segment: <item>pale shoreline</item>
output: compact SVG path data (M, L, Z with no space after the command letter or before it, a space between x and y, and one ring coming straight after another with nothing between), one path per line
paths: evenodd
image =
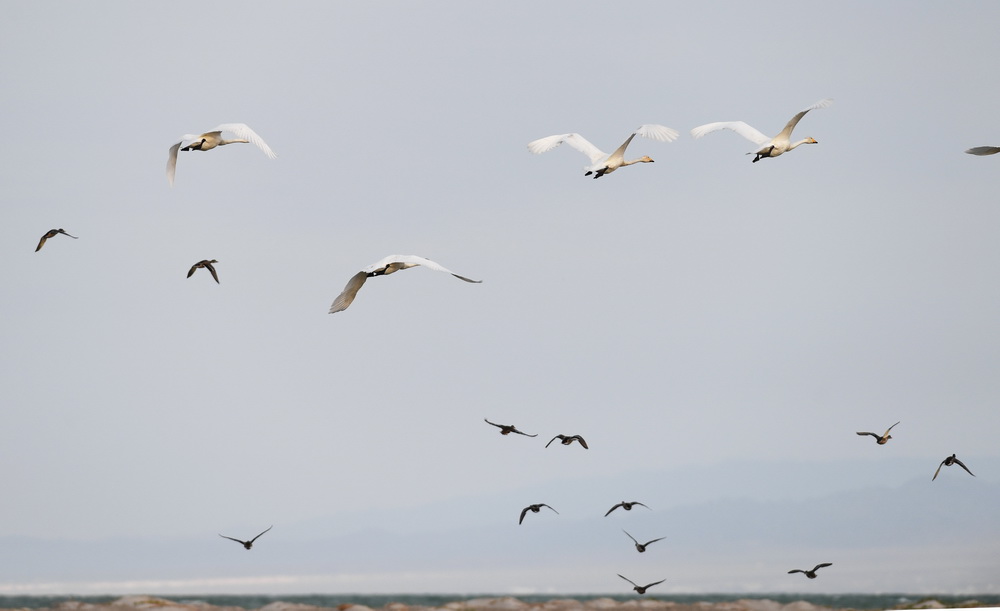
M749 598L720 602L679 603L654 597L632 598L622 601L608 597L583 600L568 598L556 598L543 602L527 602L511 596L460 598L439 606L426 606L391 603L375 608L359 604L345 603L331 607L280 601L271 602L255 611L654 611L840 611L841 608L817 605L803 600L787 603L781 603L765 598ZM36 607L30 611L246 611L244 607L215 605L183 597L183 602L153 596L129 595L104 603L94 603L68 599L53 604L49 607ZM933 598L906 605L897 606L892 609L951 609ZM989 608L972 599L962 604L960 608ZM12 608L0 607L0 611L7 611ZM23 611L25 606L16 610Z

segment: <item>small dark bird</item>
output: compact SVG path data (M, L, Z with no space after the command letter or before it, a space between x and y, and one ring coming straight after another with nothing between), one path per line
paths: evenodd
M533 504L526 507L521 511L519 520L519 524L521 524L526 514L529 510L534 513L539 513L542 507L546 507L558 514L559 512L555 510L549 505L542 503L537 504Z
M811 570L807 570L795 569L788 571L788 574L798 573L802 573L810 579L815 579L817 576L816 571L821 568L825 567L832 566L832 563L822 563L817 565Z
M557 439L560 439L562 445L569 445L575 440L579 442L582 447L589 450L589 448L586 442L582 437L578 435L568 436L559 434L561 435L557 435L545 445L546 449L551 443Z
M633 585L633 589L640 595L645 594L646 590L651 587L661 583L666 580L665 579L643 586L639 586L627 578L618 573L618 576L627 581Z
M664 539L665 537L654 539L641 544L633 537L626 531L622 530L633 541L638 552L641 553L645 552L647 546L657 541Z
M37 252L42 248L45 243L47 239L52 238L59 234L65 235L74 239L79 239L75 236L72 236L64 231L61 227L58 229L52 229L47 232L41 237L39 242L36 248L35 252Z
M239 543L243 545L246 550L252 549L253 544L259 537L273 528L273 525L267 529L259 534L249 541L245 541L219 534L219 536Z
M515 433L526 436L531 437L537 437L537 434L532 435L524 433L520 431L513 425L502 425L491 422L487 419L483 418L487 423L491 425L501 429L500 431L501 435L507 435L511 433Z
M197 269L202 268L208 269L215 281L219 284L219 278L213 264L219 261L212 259L214 260L202 260L192 266L187 275L188 279L194 274Z
M884 434L880 436L872 432L857 432L856 434L860 436L864 436L869 435L875 437L877 445L882 445L887 444L888 440L892 438L889 433L893 427L899 424L901 422L898 422L888 428Z
M648 506L647 506L640 502L627 502L623 501L611 507L605 515L606 517L615 510L620 507L627 511L631 510L633 506L637 505L645 507L649 510Z
M955 454L952 455L943 460L940 464L931 480L934 481L938 475L942 466L950 466L954 464L958 464L962 468L971 475L974 476L974 474L957 458Z

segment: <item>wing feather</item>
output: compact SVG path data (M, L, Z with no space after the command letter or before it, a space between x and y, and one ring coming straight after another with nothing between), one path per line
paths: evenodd
M214 131L227 131L233 133L241 139L245 139L256 146L266 154L270 158L274 160L277 156L270 148L262 138L248 126L242 123L230 123L228 124L222 124L216 127Z
M608 154L602 151L579 134L577 133L569 133L571 134L555 135L546 137L532 141L528 145L528 150L535 154L540 154L548 151L564 143L579 151L588 157L592 163L596 163L608 157Z
M783 137L789 139L793 130L797 124L809 111L820 108L825 108L833 104L833 99L824 99L802 110L790 119L784 128L775 139Z
M367 273L363 271L352 276L340 295L335 299L330 308L329 313L336 313L347 309L351 304L355 298L358 292L365 282L367 278Z
M692 128L691 133L694 138L700 138L709 133L723 129L727 129L735 132L741 136L760 146L768 143L771 139L756 129L742 121L732 121L728 122L719 122L711 123Z
M171 146L168 152L168 160L166 168L166 173L169 185L173 187L175 176L178 150L183 142L179 142L172 146Z
M965 153L980 156L992 155L1000 152L1000 147L992 146L981 146L977 147L971 148L965 151Z

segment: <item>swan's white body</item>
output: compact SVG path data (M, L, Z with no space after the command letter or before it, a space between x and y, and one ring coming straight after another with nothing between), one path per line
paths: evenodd
M706 124L692 129L691 133L694 138L700 138L706 134L723 129L728 129L757 144L759 148L747 154L755 154L754 162L766 157L776 157L797 147L802 144L816 144L816 140L810 137L793 143L790 139L792 132L800 120L811 110L828 107L833 103L833 99L824 99L804 109L791 118L781 132L773 138L769 137L742 121L720 122Z
M577 133L550 136L532 141L528 145L529 151L536 154L547 152L565 142L573 148L585 154L591 161L591 165L585 167L585 176L593 174L595 179L612 172L621 167L641 162L654 162L647 156L629 161L624 160L625 150L636 135L664 142L674 141L679 135L677 131L661 125L653 124L645 124L636 129L619 148L609 155L601 150Z
M1000 152L1000 147L990 146L981 146L977 147L971 148L965 151L968 155L969 154L980 156L992 155Z
M169 184L172 186L174 182L178 151L198 150L206 151L232 143L252 143L265 153L269 158L273 159L277 156L264 141L248 125L241 123L233 123L229 124L222 124L210 131L199 135L187 134L183 136L181 141L170 147L168 154L168 161L166 171ZM238 138L230 140L222 138L222 132L229 132L235 134Z
M457 274L428 259L413 255L391 255L379 261L366 267L352 277L340 295L335 299L330 308L329 313L334 313L346 310L355 298L358 292L368 278L373 276L388 275L400 270L418 266L422 266L437 271L446 272L461 280L472 283L479 283L483 281L470 279Z

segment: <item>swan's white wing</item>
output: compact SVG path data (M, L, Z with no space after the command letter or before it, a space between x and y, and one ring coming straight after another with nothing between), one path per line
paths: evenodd
M635 130L634 134L655 140L666 142L670 142L676 140L680 134L676 130L657 124L644 124Z
M330 308L329 313L334 313L346 310L355 298L358 292L365 282L367 278L367 273L363 271L354 275L349 281L339 296L335 299Z
M724 129L733 131L760 146L770 143L771 139L756 129L741 121L733 121L731 122L719 122L711 123L696 127L691 130L691 133L694 138L700 138L705 135L712 132Z
M786 139L790 139L791 133L797 124L805 115L805 114L814 109L825 108L833 104L833 99L824 99L802 110L793 117L786 125L776 138L777 139L783 137Z
M1000 152L1000 147L990 146L982 146L978 147L971 148L965 151L968 154L976 155L980 156L991 155Z
M222 124L216 127L213 131L227 131L233 133L241 139L245 139L256 146L266 154L270 158L274 160L277 156L269 147L261 137L257 134L248 126L242 123L234 123L230 124Z
M482 281L470 279L457 274L435 262L420 256L412 255L391 255L363 269L362 272L367 274L384 268L393 263L402 263L408 266L423 266L429 269L448 273L464 281L474 283L481 283Z
M181 141L170 147L168 154L168 160L166 168L166 172L169 185L173 186L174 182L177 158L178 151L181 145Z
M540 154L548 151L556 147L565 142L573 148L583 153L590 159L592 163L596 163L608 157L608 154L602 151L579 134L575 133L570 134L556 135L550 136L533 141L528 144L529 151L536 154Z

